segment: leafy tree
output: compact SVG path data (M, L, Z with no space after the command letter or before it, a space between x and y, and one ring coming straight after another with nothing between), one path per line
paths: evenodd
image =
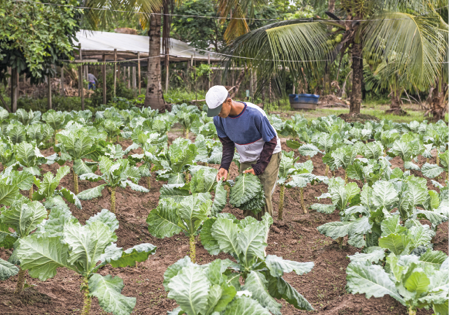
M78 23L82 10L75 8L79 5L79 0L68 0L64 2L67 6L46 5L39 1L18 2L11 0L4 0L0 10L0 80L4 80L8 76L6 68L11 67L14 80L20 74L25 74L34 81L42 80L43 76L52 74L51 65L60 64L60 60L72 59L72 54L76 32L79 30ZM12 112L18 108L11 108Z
M394 52L400 62L391 63L392 70L402 77L406 77L416 86L421 88L433 84L440 75L438 64L445 60L447 41L447 37L441 35L443 27L447 27L447 23L441 23L441 16L429 8L438 2L431 2L429 7L418 1L409 2L385 1L373 1L368 4L363 1L341 1L336 3L336 14L328 13L330 20L315 17L313 20L288 20L267 25L243 35L232 42L225 52L230 55L229 59L239 64L241 57L252 58L252 64L257 70L261 82L270 78L275 74L284 78L286 67L295 78L301 78L304 74L308 77L322 78L316 69L325 62L335 60L335 54L350 54L352 61L352 91L350 109L351 115L360 113L362 97L363 63L373 53L379 54L382 61L391 60ZM379 38L388 38L385 48L380 45ZM417 37L412 41L406 39ZM248 0L244 4L252 2Z
M149 190L143 187L138 185L140 177L140 173L138 169L130 165L129 161L124 159L116 161L115 162L104 156L100 158L99 164L99 168L102 174L103 175L97 175L93 173L85 173L79 177L83 180L87 180L93 182L97 182L101 180L105 180L105 184L89 189L83 191L76 196L81 200L89 200L103 196L102 195L102 190L106 187L110 188L111 196L111 210L114 214L116 210L116 188L119 187L125 188L128 186L133 190L140 192L149 192Z
M101 308L106 312L116 315L123 314L131 314L136 302L135 298L123 296L121 292L124 286L122 279L109 275L103 276L98 273L99 269L109 264L113 267L120 267L135 266L137 262L147 261L149 255L154 254L156 247L148 243L139 244L124 251L115 244L118 236L114 233L120 225L114 214L105 209L99 213L87 220L85 225L81 225L76 218L72 216L67 208L56 208L51 211L49 218L36 233L20 239L16 251L23 270L27 270L30 276L44 281L55 276L58 268L63 267L74 271L82 276L81 290L84 296L83 315L89 314L92 297L97 297Z
M201 241L205 249L212 255L217 255L222 252L230 254L236 261L232 266L232 271L225 272L229 283L237 290L248 290L251 294L251 298L256 300L271 313L280 314L281 305L274 299L284 299L296 308L306 310L313 310L309 302L281 277L286 273L294 271L299 275L307 273L313 268L313 262L303 263L283 259L274 255L266 255L265 250L270 226L274 222L268 212L262 217L262 221L258 221L254 218L247 217L239 222L232 214L225 214L219 214L217 218L211 218L206 221L201 231ZM167 282L167 276L172 277L178 275L178 269L173 274L165 273L165 281ZM240 282L245 283L242 287Z

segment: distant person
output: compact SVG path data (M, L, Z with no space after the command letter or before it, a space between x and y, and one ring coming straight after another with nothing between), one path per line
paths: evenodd
M233 159L235 147L240 155L240 173L251 173L259 177L264 190L266 203L263 209L257 215L253 215L251 211L244 211L245 216L253 216L259 220L267 212L273 217L272 195L277 181L281 157L281 144L276 132L268 120L264 111L256 105L248 102L237 102L232 100L227 90L224 86L213 86L207 93L205 98L208 108L208 116L213 118L219 139L222 143L223 149L221 164L217 177L217 181L221 179L227 180L229 167Z
M97 78L94 75L90 73L88 73L88 79L89 83L88 88L90 91L91 89L94 90L96 89L96 82L98 82Z

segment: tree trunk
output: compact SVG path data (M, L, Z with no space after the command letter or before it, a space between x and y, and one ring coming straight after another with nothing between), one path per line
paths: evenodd
M144 106L159 110L159 112L165 112L165 106L162 89L161 78L160 52L161 46L161 14L151 16L149 35L149 46L150 44L147 77L147 85Z
M403 103L401 98L403 89L401 88L391 87L390 100L390 109L384 113L398 115L402 116L407 115L407 112L400 107L404 104Z
M278 213L278 220L283 220L283 214L284 196L284 189L285 189L284 185L281 185L280 188L279 208Z
M352 91L350 101L350 114L355 115L360 113L362 98L362 84L363 74L362 51L362 44L354 42L352 52L352 70L353 74L352 87Z
M17 105L19 93L19 74L17 70L17 68L13 68L11 72L11 110L14 114L15 113L17 109Z
M230 97L233 98L236 96L239 90L240 86L243 81L247 68L245 67L240 73L238 77L234 88L232 92L231 93Z
M91 305L92 301L92 299L89 295L88 278L87 280L87 277L83 279L81 290L83 292L84 300L82 312L81 314L84 315L88 315L90 312Z
M444 82L437 82L436 87L434 88L429 96L430 101L429 103L430 107L429 111L432 115L432 121L444 120L445 114L448 110L447 99L448 85Z
M25 281L25 277L26 271L19 267L18 279L15 291L14 290L14 294L20 294L23 290L24 285Z

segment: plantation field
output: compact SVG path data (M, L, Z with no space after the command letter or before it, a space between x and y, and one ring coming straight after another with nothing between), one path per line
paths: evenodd
M348 255L353 255L360 250L347 244L345 239L342 247L330 238L318 232L317 227L332 221L339 221L338 210L331 214L320 213L310 209L308 214L303 214L299 197L299 187L285 190L284 221L276 220L279 201L279 186L277 186L273 199L275 212L273 217L274 223L271 227L266 251L268 255L276 255L285 259L302 262L314 262L314 268L307 274L299 276L293 273L285 274L284 278L306 298L316 310L311 312L301 311L282 301L282 314L399 314L407 314L407 309L391 297L375 298L368 299L362 294L351 294L346 292L346 269L349 263ZM117 246L127 248L142 243L150 243L157 246L156 253L143 262L138 263L136 267L114 268L107 266L102 268L99 273L104 276L108 274L122 277L125 286L121 294L138 298L133 314L166 314L177 306L173 299L168 299L163 284L163 276L168 267L189 254L189 238L181 234L162 239L150 236L146 219L151 210L157 207L159 201L160 189L164 183L151 177L151 193L136 192L128 188L117 188L116 213L120 225L117 231ZM80 289L81 276L70 270L61 268L55 277L44 282L26 275L27 287L19 298L13 294L17 276L1 282L0 289L0 314L78 314L83 306L83 296ZM110 192L105 188L100 198L82 201L82 210L70 204L71 213L83 224L89 218L102 210L111 208ZM304 200L307 207L317 202L317 197L328 191L328 185L321 183L304 187ZM434 240L434 249L448 253L448 222L439 225ZM197 263L202 265L213 261L216 257L209 254L198 240L196 251ZM323 155L319 153L312 158L315 175L324 176L326 167L323 161ZM97 186L104 181L94 183L80 179L79 190L83 191ZM231 207L228 203L222 212L234 214L238 219L243 219L242 211ZM60 185L74 192L73 182L69 175L61 180ZM104 314L95 298L92 303L91 314ZM41 166L43 172L49 171L55 174L59 166L54 164ZM392 168L397 167L403 169L403 161L398 157L391 159ZM238 175L237 167L232 163L229 177L233 179ZM10 250L0 249L0 258L7 260L10 255ZM119 144L124 150L133 142L129 140L120 140ZM170 143L183 134L170 132L169 137ZM50 148L40 151L46 156L50 156L55 152ZM292 151L285 144L286 138L281 138L283 151ZM417 166L421 167L427 160L419 155ZM338 169L334 175L344 178L344 170ZM220 253L218 259L233 258L229 255ZM432 314L432 311L418 310L417 314ZM146 178L141 178L139 185L146 187ZM307 156L299 156L299 162L307 162ZM362 188L363 182L348 179ZM411 171L415 176L423 177L420 171ZM428 178L428 189L435 189ZM435 165L435 156L427 162ZM330 203L330 199L323 199L320 203ZM211 167L218 168L217 164L210 164ZM295 149L295 158L300 155ZM425 220L420 220L424 224L430 224ZM72 167L72 161L65 164ZM444 184L443 180L439 179L440 184Z

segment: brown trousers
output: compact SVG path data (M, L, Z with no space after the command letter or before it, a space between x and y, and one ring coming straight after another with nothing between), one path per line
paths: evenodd
M244 216L250 216L254 217L258 220L261 220L262 216L267 212L273 217L272 193L273 194L277 179L278 179L278 174L281 158L280 152L272 155L271 159L264 172L260 175L258 175L264 190L265 198L266 202L264 208L259 213L255 214L251 211L244 211ZM256 161L252 162L247 162L240 164L240 173L243 173L244 170L251 167L251 164L255 164Z

